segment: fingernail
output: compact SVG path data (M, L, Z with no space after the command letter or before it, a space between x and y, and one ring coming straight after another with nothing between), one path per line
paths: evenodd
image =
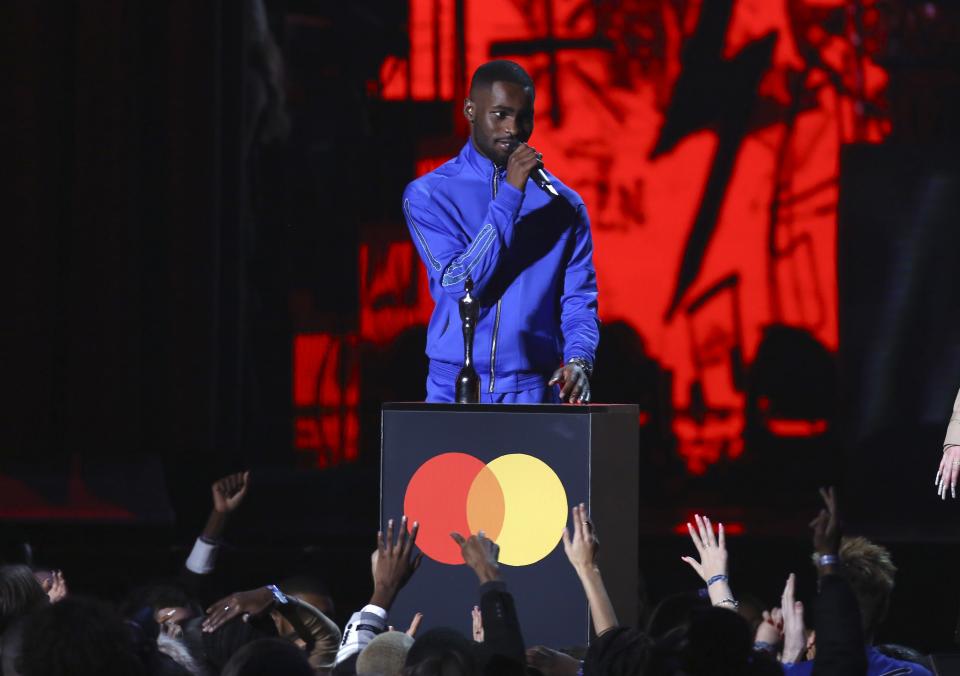
M413 522L413 527L416 528L418 528L419 524L418 520Z

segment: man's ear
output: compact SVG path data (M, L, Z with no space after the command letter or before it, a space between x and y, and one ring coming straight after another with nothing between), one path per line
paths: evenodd
M472 124L475 120L475 105L471 99L468 98L464 100L463 113L465 118Z

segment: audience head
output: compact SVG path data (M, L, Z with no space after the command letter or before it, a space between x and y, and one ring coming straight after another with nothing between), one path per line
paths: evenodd
M408 654L415 640L404 632L394 631L388 631L374 638L359 655L356 665L356 672L358 676L398 676L402 671Z
M0 632L2 632L6 624L43 606L48 603L48 597L28 566L24 565L6 565L0 567Z
M166 583L148 585L135 590L129 594L123 604L122 611L125 617L140 611L145 606L152 607L154 619L158 624L169 622L180 624L194 617L203 615L202 609L196 601L183 589L178 585Z
M22 675L27 676L135 676L146 673L135 653L129 633L120 618L99 601L71 596L56 604L47 606L35 612L24 627L22 654Z
M685 671L692 676L715 676L744 673L752 654L753 639L748 623L736 613L726 609L712 607L695 614L687 632L688 641L684 651Z
M659 637L679 627L685 627L689 624L695 611L702 610L710 606L709 601L695 592L685 592L667 596L660 601L651 613L648 623L648 632L651 637Z
M305 653L288 641L277 638L266 638L253 641L240 648L228 661L221 672L221 676L313 676L313 672Z
M862 537L843 537L839 552L844 577L848 580L858 600L864 635L867 642L872 642L877 629L886 616L893 588L896 571L889 550Z
M288 578L278 585L285 594L294 596L318 609L325 615L332 618L335 611L334 601L326 584L319 578L307 575L299 575Z
M237 651L248 644L261 639L277 637L276 628L268 615L263 617L252 617L246 622L239 616L227 622L214 631L209 633L202 630L203 617L193 618L184 625L183 640L191 654L208 668L216 673L220 672Z
M406 667L403 672L407 676L473 676L480 673L472 645L463 635L453 629L443 628L435 628L418 637L407 654Z

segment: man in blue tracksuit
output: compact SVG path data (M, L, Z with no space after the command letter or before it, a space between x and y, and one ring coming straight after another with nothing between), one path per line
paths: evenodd
M542 156L526 143L533 130L534 86L527 72L511 61L495 61L482 65L474 74L463 111L471 127L471 137L457 157L408 185L403 195L403 209L411 235L429 274L431 292L436 304L428 329L426 352L430 361L427 383L427 402L454 402L454 383L463 358L463 339L458 306L467 278L472 280L479 309L474 345L474 363L481 380L481 401L493 403L589 402L589 380L599 336L596 276L592 261L592 241L586 207L578 194L549 176L559 197L551 196L530 178L542 165Z

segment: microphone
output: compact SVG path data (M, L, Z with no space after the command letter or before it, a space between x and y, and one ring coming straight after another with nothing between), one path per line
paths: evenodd
M549 177L542 166L538 166L531 174L531 179L544 191L553 197L558 198L559 194L554 187Z

